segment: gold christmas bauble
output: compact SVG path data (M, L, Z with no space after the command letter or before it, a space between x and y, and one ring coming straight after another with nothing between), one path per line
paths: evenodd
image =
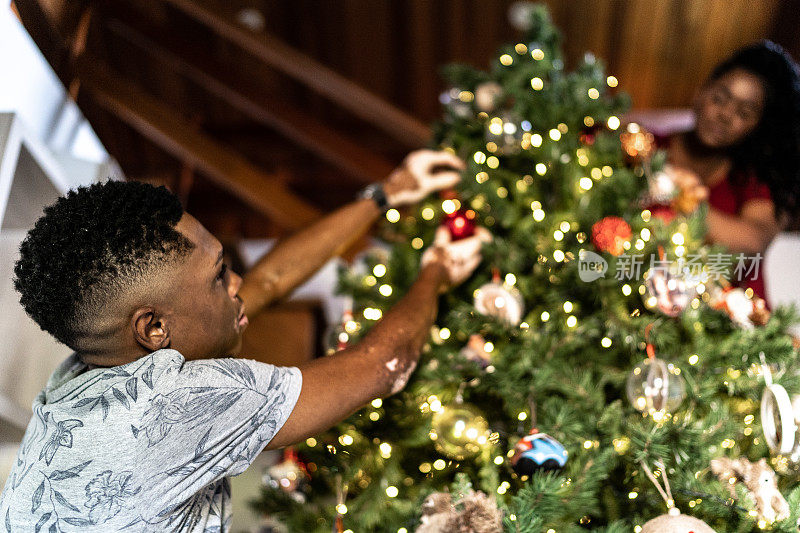
M488 442L489 430L487 421L475 408L461 403L444 407L433 416L431 436L434 440L434 444L438 452L452 459L461 460L477 455Z

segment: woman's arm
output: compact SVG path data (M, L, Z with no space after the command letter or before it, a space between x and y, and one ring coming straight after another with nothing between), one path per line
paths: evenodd
M710 206L707 213L706 222L708 230L707 238L710 242L723 244L733 252L739 252L752 254L764 252L770 243L781 229L781 225L774 215L774 205L771 200L759 198L747 201L743 206L739 216L730 215Z

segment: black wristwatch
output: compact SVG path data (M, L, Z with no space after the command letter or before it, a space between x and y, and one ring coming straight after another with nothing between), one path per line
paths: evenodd
M364 198L373 200L384 213L388 210L389 206L387 198L382 183L374 183L369 185L360 191L357 196L358 198L365 199Z

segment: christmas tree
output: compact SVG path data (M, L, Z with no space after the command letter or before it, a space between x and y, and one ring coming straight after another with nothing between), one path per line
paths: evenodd
M421 254L444 224L456 239L479 225L491 230L495 240L484 247L484 261L470 280L441 298L437 321L414 376L403 392L369 405L327 433L309 439L268 475L257 509L279 518L291 532L384 531L451 531L709 531L796 531L799 510L797 430L789 393L800 393L795 350L785 328L796 318L788 309L770 315L750 292L730 288L725 281L753 262L704 243L703 209L675 176L663 171L663 156L653 149L652 136L635 125L622 125L619 118L629 103L597 59L588 54L572 73L565 71L559 36L543 6L520 11L527 34L517 43L502 48L488 73L457 65L444 69L451 88L442 95L444 118L435 128L435 147L453 151L469 163L458 190L433 197L406 212L389 211L380 231L388 247L367 254L367 271L342 271L340 291L353 296L353 310L333 332L332 351L355 342L407 291L419 268Z

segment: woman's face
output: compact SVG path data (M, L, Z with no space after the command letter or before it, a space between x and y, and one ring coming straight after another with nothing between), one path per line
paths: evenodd
M765 102L765 91L761 79L756 75L742 69L734 69L711 81L703 87L695 101L696 127L696 135L702 143L711 148L726 148L736 145L755 129L761 118Z

